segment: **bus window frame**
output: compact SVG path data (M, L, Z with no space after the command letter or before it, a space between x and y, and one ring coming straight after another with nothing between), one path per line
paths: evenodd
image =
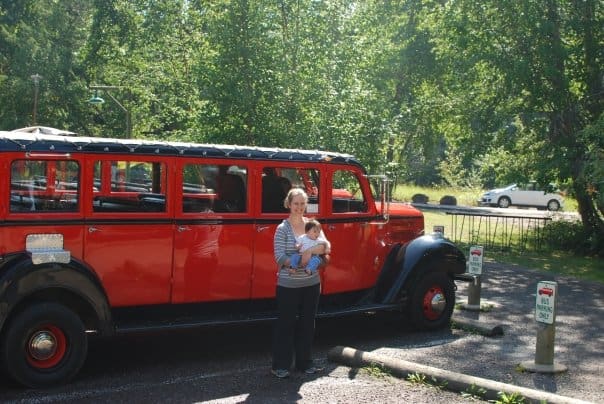
M250 191L254 185L252 178L256 177L255 172L255 167L252 161L236 158L224 159L187 157L178 157L175 162L174 169L174 205L174 217L177 219L191 219L200 216L207 218L239 218L244 217L249 218L256 215L255 206L255 193ZM188 194L183 192L184 184L184 170L186 165L225 166L235 166L245 168L246 173L245 186L246 197L245 210L241 212L217 212L211 209L206 211L196 211L188 212L183 209L184 201L185 197L197 198L195 195L205 195L203 194ZM215 188L213 193L208 193L208 199L215 201L219 200L218 192Z
M86 154L86 162L89 184L87 184L85 193L89 195L84 212L85 216L93 218L108 217L140 219L141 218L167 218L172 217L174 206L174 196L174 189L173 158L164 156L140 155L126 155L125 154L106 154L108 155L90 154ZM117 162L128 161L138 163L159 163L165 165L165 173L162 177L162 184L165 184L165 191L161 194L165 196L165 209L162 211L94 211L94 201L99 195L94 190L94 167L97 161L106 162L105 164L101 163L101 187L98 192L105 192L109 191L109 196L116 194L123 196L139 197L144 192L123 192L111 190L111 181L104 180L106 174L103 171L111 168L111 162Z
M66 156L65 154L30 156L24 153L7 153L5 158L6 164L6 184L0 192L0 196L4 203L3 213L8 220L21 220L28 221L44 219L45 220L64 220L79 219L83 217L83 213L85 201L85 192L83 191L82 180L85 175L84 158L71 156ZM17 161L41 161L53 163L55 167L53 171L48 163L46 167L46 180L52 184L46 184L46 190L33 191L40 194L52 192L56 192L56 184L54 184L56 177L56 163L64 161L73 161L79 165L77 199L77 209L72 211L54 210L45 210L16 212L10 210L10 201L12 194L12 165ZM61 190L61 194L70 194L75 193L68 190Z

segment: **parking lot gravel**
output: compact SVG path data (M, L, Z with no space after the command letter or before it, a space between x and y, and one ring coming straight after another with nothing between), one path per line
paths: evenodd
M271 330L270 324L237 325L174 333L161 333L91 341L89 358L77 379L68 385L42 390L26 390L0 377L0 402L7 403L164 403L212 402L217 403L431 403L476 403L475 399L453 392L396 378L377 368L352 368L326 359L329 350L338 345L447 370L596 403L604 403L604 285L544 273L516 266L486 262L483 268L482 302L490 305L489 311L475 312L456 310L453 318L468 318L483 324L502 326L503 336L489 337L456 327L433 332L419 332L408 329L404 320L381 314L321 319L317 323L315 357L326 367L324 372L310 376L294 372L288 380L277 380L269 374ZM543 374L524 372L517 367L519 363L534 359L537 327L534 317L536 286L542 280L557 281L559 290L555 344L555 361L568 366L568 372L557 374ZM458 301L467 300L467 283L458 283Z
M478 312L457 310L453 318L469 318L484 324L497 325L503 327L504 335L499 337L487 337L477 334L471 334L437 346L418 347L413 349L401 349L386 347L375 349L373 353L420 363L452 371L601 404L604 399L604 285L544 273L506 264L486 263L482 277L481 304L487 310ZM537 282L546 280L558 282L557 318L554 351L554 363L564 364L569 370L558 374L533 373L525 371L518 365L523 362L535 360L537 333L537 323L534 317ZM459 284L458 301L467 301L467 284Z
M501 327L503 335L490 337L464 329L455 329L436 334L407 332L388 336L386 341L380 339L365 341L358 338L356 346L341 344L389 358L397 358L450 371L559 395L562 401L566 397L596 403L604 403L604 285L546 273L517 266L492 262L486 262L483 268L481 298L482 311L470 311L458 309L467 302L468 284L458 283L457 299L459 303L453 318L461 321L467 319L486 328ZM531 373L518 366L523 362L535 360L538 323L534 320L537 286L539 281L555 281L558 285L557 316L555 328L554 363L566 365L568 371L561 373ZM385 388L391 396L378 395L385 402L401 402L401 391L412 389L414 398L405 401L422 402L470 402L474 399L436 389L417 386L405 381L396 381L394 386L384 379L373 377L376 389ZM299 402L314 402L318 397L313 394L301 396ZM356 397L356 402L371 402L371 396L366 393ZM349 394L344 394L341 401L334 395L327 402L348 402ZM370 328L382 319L377 318L368 321L364 326ZM334 374L340 374L342 366L336 366ZM354 375L364 375L358 369ZM330 389L323 389L328 396Z

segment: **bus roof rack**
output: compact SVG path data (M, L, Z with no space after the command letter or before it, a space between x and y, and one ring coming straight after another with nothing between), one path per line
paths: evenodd
M32 126L30 127L21 128L12 130L14 132L36 134L58 135L65 136L73 136L77 134L75 132L67 131L49 127L41 126Z
M36 126L9 131L0 131L0 151L60 152L67 153L117 153L147 155L166 155L194 157L221 158L235 158L257 160L296 161L320 161L336 163L347 163L363 167L353 155L328 151L261 147L219 144L207 144L167 141L161 141L137 139L122 139L79 136L75 133L47 127Z

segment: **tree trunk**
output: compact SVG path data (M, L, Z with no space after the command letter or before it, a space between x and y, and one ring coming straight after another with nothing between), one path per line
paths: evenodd
M581 216L583 225L588 237L592 241L586 247L586 253L600 254L599 255L604 257L604 223L598 215L594 205L593 200L585 191L584 187L579 185L574 187L578 204L578 209Z

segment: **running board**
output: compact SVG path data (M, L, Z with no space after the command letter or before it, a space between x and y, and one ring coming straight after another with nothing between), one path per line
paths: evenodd
M142 321L130 321L117 323L115 329L115 333L119 335L150 332L158 331L158 332L178 329L183 330L216 326L225 326L239 324L249 324L273 321L276 319L276 313L272 312L258 313L251 316L230 316L230 318L205 316L162 319ZM371 312L400 310L400 304L369 304L361 306L351 307L345 309L323 310L320 309L317 314L317 318L327 318Z

